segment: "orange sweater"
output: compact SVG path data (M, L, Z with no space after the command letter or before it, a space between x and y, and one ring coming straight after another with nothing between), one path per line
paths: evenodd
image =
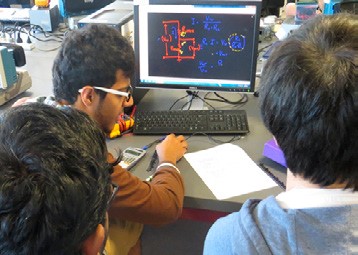
M119 185L119 190L115 198L112 202L109 212L110 226L109 239L106 248L107 254L127 254L129 249L139 240L142 229L142 224L158 225L158 226L170 223L179 218L182 212L184 195L184 187L183 180L179 173L174 169L169 167L163 167L155 173L154 177L151 182L142 181L131 173L117 165L114 169L111 180ZM112 155L109 155L109 160L113 159Z

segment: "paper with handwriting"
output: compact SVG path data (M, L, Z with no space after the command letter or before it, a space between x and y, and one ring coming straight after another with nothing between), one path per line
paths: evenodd
M228 143L211 148L191 153L184 154L186 159L204 182L213 193L217 199L221 200L257 191L267 189L278 185L265 173L257 165L246 153L241 147Z

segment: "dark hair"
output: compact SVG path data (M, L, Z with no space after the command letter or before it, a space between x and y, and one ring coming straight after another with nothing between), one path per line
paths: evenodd
M334 183L347 183L346 187L358 190L358 119L357 98L358 24L357 16L349 14L337 14L329 16L319 15L303 25L281 44L279 48L273 52L266 65L261 80L260 99L262 116L265 124L276 138L285 155L288 167L294 174L298 174L316 184L327 186Z
M61 110L54 107L41 104L35 103L12 108L0 117L0 254L12 255L27 254L80 254L81 243L94 231L98 225L104 222L107 206L111 191L109 171L113 168L107 162L107 152L104 135L99 127L84 113L69 107Z
M131 78L134 72L134 52L132 47L127 40L122 36L118 30L105 25L94 25L92 24L80 29L69 32L65 38L59 51L55 59L52 69L53 77L54 94L57 101L62 99L68 101L71 105L76 101L79 89L86 85L106 87L111 87L116 81L116 72L121 69L127 77ZM98 92L103 99L106 93Z

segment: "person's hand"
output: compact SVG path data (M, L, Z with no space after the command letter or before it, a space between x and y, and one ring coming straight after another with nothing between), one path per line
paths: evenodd
M187 150L188 145L183 135L175 136L174 134L170 134L159 144L156 146L156 150L158 155L159 162L169 162L175 164L180 159L181 159L184 154Z
M19 99L11 106L14 107L22 105L27 102L28 99L29 101L30 97L24 97Z

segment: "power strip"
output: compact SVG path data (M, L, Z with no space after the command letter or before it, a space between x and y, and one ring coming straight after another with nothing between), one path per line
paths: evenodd
M10 43L15 44L21 46L22 46L25 51L30 51L35 48L35 44L33 43L19 43L13 42L15 41L11 38L8 38L0 37L0 43Z

